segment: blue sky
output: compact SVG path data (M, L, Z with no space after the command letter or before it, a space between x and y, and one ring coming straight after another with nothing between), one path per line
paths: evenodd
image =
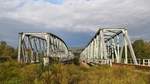
M150 0L112 0L59 0L0 0L0 40L4 40L6 41L13 46L17 46L18 38L18 33L21 32L50 32L55 34L64 39L65 42L70 46L76 47L85 46L98 29L98 28L107 27L118 27L126 25L128 25L128 29L131 39L137 39L142 38L146 40L150 40L150 4L149 6Z
M44 0L54 4L63 4L64 0Z

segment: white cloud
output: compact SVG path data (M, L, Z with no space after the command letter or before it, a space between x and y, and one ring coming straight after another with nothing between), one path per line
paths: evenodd
M97 27L100 26L119 25L125 24L129 24L129 26L134 27L138 25L142 25L145 23L149 23L150 21L150 4L149 6L150 1L148 0L98 0L64 0L64 3L60 4L55 4L49 3L44 0L1 0L0 3L0 13L2 13L0 16L18 20L24 22L34 24L40 24L49 28L54 29L52 28L62 29L68 31L83 32L92 31L96 31Z

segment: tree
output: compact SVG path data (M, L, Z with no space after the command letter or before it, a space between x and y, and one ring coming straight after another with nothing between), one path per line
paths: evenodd
M149 42L145 42L145 41L141 39L139 40L134 41L133 46L135 54L137 58L150 58L150 43Z
M10 46L4 41L0 41L0 58L2 62L2 60L15 59L17 56L17 50L14 48Z

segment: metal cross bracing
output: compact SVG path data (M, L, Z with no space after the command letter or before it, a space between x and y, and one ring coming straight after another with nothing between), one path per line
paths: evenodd
M19 33L19 38L18 55L18 61L24 63L32 63L41 62L41 60L44 64L45 65L49 63L49 58L51 57L55 57L59 58L60 61L64 61L68 60L73 59L73 54L71 54L71 53L68 49L67 45L66 44L62 39L55 35L50 33L40 32L25 32L27 33L21 32L23 33Z
M92 39L84 49L80 55L80 61L88 63L94 63L107 64L111 64L112 62L115 63L123 63L127 64L128 62L128 58L130 58L132 59L132 63L137 65L137 62L135 54L130 40L128 34L127 29L123 28L102 28L104 29L99 29L95 35Z

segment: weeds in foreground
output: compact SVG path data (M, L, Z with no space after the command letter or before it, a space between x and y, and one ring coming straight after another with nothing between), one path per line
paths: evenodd
M117 67L99 66L95 66L88 68L82 66L78 66L73 64L63 65L65 64L54 64L44 67L39 64L28 64L30 65L23 64L19 64L13 61L11 62L0 63L0 84L149 84L150 82L150 71L147 71L147 74L145 71L139 70L138 70L134 67L124 67L126 66L121 67Z

